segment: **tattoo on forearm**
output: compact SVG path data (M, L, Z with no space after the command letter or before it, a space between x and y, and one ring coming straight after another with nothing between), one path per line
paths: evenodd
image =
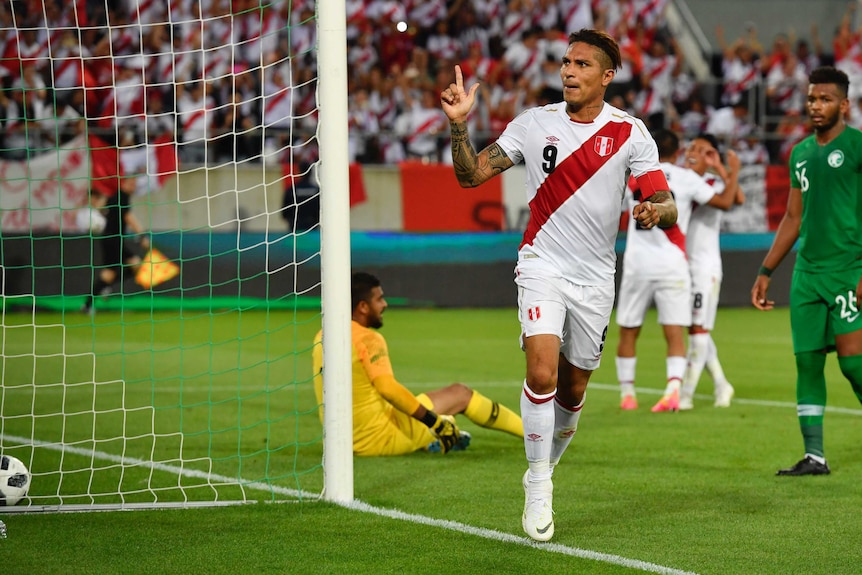
M676 223L678 213L676 207L672 194L668 191L658 191L649 199L657 208L660 217L658 227L668 227Z
M469 133L466 123L450 123L451 143L451 149L455 174L460 184L465 187L474 185L473 178L476 171L477 161L477 154L469 138Z
M468 132L467 125L463 123L450 123L451 140L453 144L457 142L461 143L469 140L469 136Z
M463 187L475 187L508 168L511 162L505 152L495 142L478 154L469 138L469 133L466 123L454 123L450 124L452 160L456 178Z

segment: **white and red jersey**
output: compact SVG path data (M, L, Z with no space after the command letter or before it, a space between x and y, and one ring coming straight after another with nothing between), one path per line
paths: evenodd
M164 2L157 0L126 0L125 5L126 10L131 22L135 24L144 25L165 22L167 14L167 8Z
M681 279L688 278L690 274L689 265L686 255L686 236L692 212L692 203L705 204L715 195L714 190L693 170L668 163L661 163L661 167L674 197L678 213L677 223L669 228L654 227L649 229L643 228L637 225L629 209L629 222L623 264L624 274L634 274L646 279ZM631 209L639 200L640 194L635 180L631 178L626 202Z
M420 28L432 29L439 20L443 20L447 18L447 5L445 0L427 0L422 2L418 2L409 10L408 19Z
M505 14L503 21L503 27L502 42L504 46L508 48L512 43L519 41L525 32L530 28L531 22L528 14L523 11L508 10Z
M542 66L545 56L543 48L537 41L529 45L519 41L513 43L508 47L503 56L503 65L509 68L514 73L528 79L532 82L541 78L542 74Z
M370 0L367 6L367 14L370 19L375 20L377 25L387 25L392 22L406 21L407 17L407 12L403 4L394 0Z
M803 64L794 59L790 62L775 66L770 70L766 77L767 93L776 108L784 113L793 112L803 112L807 95L808 75Z
M347 20L347 40L355 40L364 31L370 28L368 21L367 8L367 4L366 0L346 0L345 4Z
M182 128L182 142L198 142L210 138L215 116L213 99L203 96L203 94L195 97L186 92L177 102L176 116L178 125Z
M487 31L490 36L501 36L503 28L502 24L507 8L507 4L505 0L475 0L473 3L480 25Z
M146 94L142 76L140 71L136 71L136 73L117 79L113 88L108 92L104 103L102 115L106 118L114 118L115 122L124 123L132 121L136 123L144 118Z
M488 82L488 80L496 70L499 65L499 61L493 58L481 56L477 59L468 59L462 60L460 65L462 70L465 85L471 85L477 82Z
M565 24L564 30L569 31L576 31L585 28L594 28L593 12L591 4L591 0L563 0L560 4L563 20Z
M638 0L637 7L638 18L643 21L644 28L647 30L655 30L664 20L664 16L669 0Z
M54 88L61 89L79 87L83 85L83 60L90 57L89 51L84 47L77 45L71 45L59 49L56 55L51 62L53 69L53 76Z
M448 119L439 107L427 108L415 101L411 108L403 113L408 118L405 124L406 130L406 146L409 153L419 156L436 156L439 136L447 135Z
M720 278L722 274L722 263L720 249L720 229L723 210L706 205L697 205L693 209L689 225L686 243L692 275L706 273ZM714 194L720 194L725 189L725 182L713 174L708 173L703 176L703 180L712 187Z
M534 7L531 11L531 25L544 31L556 30L561 17L561 11L556 0L539 0L534 3Z
M233 25L238 27L235 32L241 40L237 47L238 48L237 57L250 65L259 65L266 62L264 57L276 49L278 40L278 33L285 25L278 13L271 9L266 9L262 14L257 11L250 11L236 18Z
M530 217L519 252L519 258L539 258L570 281L583 285L605 285L614 281L616 260L615 245L623 199L629 176L637 177L646 200L654 191L668 189L658 161L657 147L642 121L606 103L595 120L586 124L574 121L567 115L565 102L528 109L511 121L497 142L513 162L524 162L526 169L526 187Z
M669 103L673 85L673 72L677 64L677 57L671 54L660 57L655 57L647 55L643 56L642 82L645 88L639 92L634 106L645 116L665 111Z
M451 60L456 61L460 60L463 54L461 44L455 37L448 35L443 35L434 33L427 38L426 49L433 58L437 60Z
M380 59L377 48L374 46L372 37L370 33L363 33L358 42L349 48L348 53L348 64L351 70L363 74L367 74L371 68L379 63Z
M746 63L737 58L732 60L722 60L723 84L722 102L726 104L733 104L740 101L744 92L755 85L760 82L760 64L759 60Z
M273 77L266 80L263 87L263 100L262 119L264 127L290 128L294 114L295 104L293 90L289 81L290 68L284 70L274 67L270 69L274 72Z

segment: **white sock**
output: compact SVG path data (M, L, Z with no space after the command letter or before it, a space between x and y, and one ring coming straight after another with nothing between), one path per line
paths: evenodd
M554 467L558 464L563 454L567 448L576 432L580 416L585 400L585 393L581 402L576 406L572 407L564 406L557 400L554 401L555 417L554 431L550 456L550 468L552 473Z
M814 455L815 454L806 453L805 455L818 462L822 464L826 464L826 460L825 457Z
M555 417L554 399L556 395L556 390L544 395L537 394L530 390L525 380L520 401L522 423L523 421L525 451L530 471L530 480L535 481L550 479L550 457L554 433Z
M708 349L709 333L698 333L690 335L689 339L688 360L687 369L684 376L683 388L685 393L689 395L693 395L706 363Z
M707 334L708 338L708 350L706 362L706 368L712 378L717 389L724 385L728 384L727 380L717 354L717 348L710 334Z
M615 361L617 374L617 378L621 388L621 395L635 395L635 390L634 386L636 369L637 357L622 357L616 356Z
M673 388L669 391L679 390L680 383L682 380L685 374L687 366L687 358L682 356L671 356L666 358L666 370L667 380L669 385L674 381Z

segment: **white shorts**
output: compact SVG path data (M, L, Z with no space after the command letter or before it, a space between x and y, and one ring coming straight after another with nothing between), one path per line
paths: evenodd
M516 269L516 283L518 287L519 318L521 325L521 348L525 337L542 334L556 335L561 341L560 352L569 363L581 369L592 371L599 367L614 300L614 282L599 286L585 286L574 284L541 264L535 265L529 260L520 260Z
M641 326L648 309L653 302L658 310L658 323L662 325L671 325L690 326L692 317L691 310L691 280L689 276L679 279L645 279L635 274L624 274L621 283L617 303L616 322L619 326L632 328Z
M701 272L692 274L692 292L691 297L692 325L700 326L710 331L714 328L719 300L722 277L718 274Z

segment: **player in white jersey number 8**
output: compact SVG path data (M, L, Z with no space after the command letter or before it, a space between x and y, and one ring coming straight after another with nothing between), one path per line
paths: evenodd
M512 120L497 141L477 153L470 141L466 118L473 105L478 85L465 89L461 68L455 66L455 82L441 92L441 105L450 121L454 173L462 187L476 187L521 161L526 165L530 218L521 243L516 271L522 347L526 356L526 375L520 398L528 469L522 479L526 499L521 525L531 538L546 542L554 533L552 472L575 433L591 373L599 366L614 299L615 243L628 172L638 180L644 199L631 210L636 221L645 228L672 226L678 214L659 162L655 143L641 121L604 102L605 92L621 63L619 47L612 37L601 31L586 29L571 34L560 68L564 101L530 109Z

